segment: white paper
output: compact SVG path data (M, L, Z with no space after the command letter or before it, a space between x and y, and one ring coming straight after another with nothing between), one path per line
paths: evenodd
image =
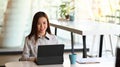
M82 64L89 64L100 63L100 58L79 58L81 59L77 59L76 62Z

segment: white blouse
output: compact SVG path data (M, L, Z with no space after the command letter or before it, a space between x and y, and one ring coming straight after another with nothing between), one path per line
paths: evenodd
M19 59L25 61L29 60L33 60L32 59L37 57L37 53L38 45L46 45L57 44L58 42L57 37L56 36L52 34L46 33L46 36L44 37L39 37L35 45L34 35L33 37L30 38L32 39L28 39L28 37L25 38L25 44L24 45L22 57Z

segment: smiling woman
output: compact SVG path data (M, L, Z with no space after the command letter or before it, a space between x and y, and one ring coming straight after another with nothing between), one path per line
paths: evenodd
M33 18L32 24L32 28L30 34L27 36L26 37L24 43L24 47L22 56L20 60L29 61L36 61L37 57L37 52L39 44L40 45L46 45L57 44L58 42L58 41L57 37L53 34L51 33L49 21L47 14L43 12L40 11L36 13L35 14Z

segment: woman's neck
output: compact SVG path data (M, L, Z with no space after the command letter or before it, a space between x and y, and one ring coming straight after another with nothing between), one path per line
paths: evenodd
M38 33L38 36L43 37L44 37L46 33Z

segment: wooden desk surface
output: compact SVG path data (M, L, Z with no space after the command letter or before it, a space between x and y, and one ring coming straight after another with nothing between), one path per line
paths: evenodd
M29 61L22 61L18 62L20 61L16 62L9 62L4 65L7 67L115 67L115 58L111 58L113 57L109 58L105 57L107 58L99 58L101 59L100 62L101 63L89 64L78 64L78 63L71 65L69 59L65 59L64 63L62 64L48 65L37 65L33 62Z

